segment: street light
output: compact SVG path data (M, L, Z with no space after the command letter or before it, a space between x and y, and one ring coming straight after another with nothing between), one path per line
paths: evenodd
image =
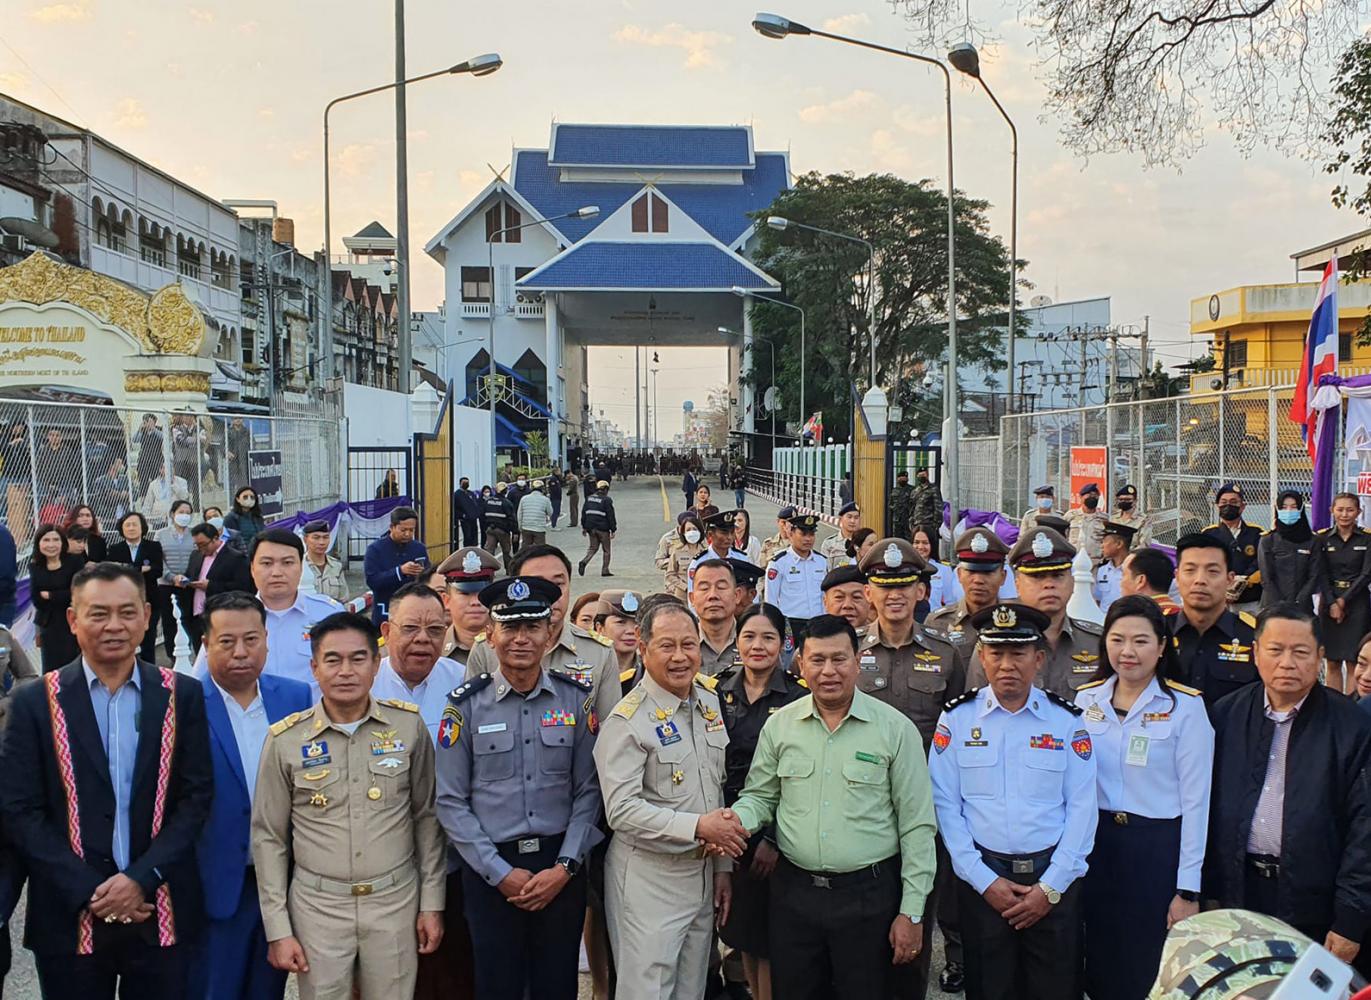
M776 390L776 372L774 346L774 340L769 337L763 338L769 347L770 357L771 378L770 383L774 394ZM776 443L775 410L774 406L769 408L771 445L773 456L776 451ZM720 325L717 330L721 336L730 337L737 335L735 331Z
M936 67L944 76L946 113L948 240L948 289L947 293L948 333L948 375L945 388L945 408L949 424L949 431L944 435L949 486L948 498L952 509L952 522L956 521L958 510L959 449L958 444L958 397L956 375L958 354L956 316L955 271L955 224L953 162L953 127L950 72L942 61L931 57L813 28L772 13L757 13L752 22L753 29L765 37L779 40L791 35L812 35L917 61Z
M534 219L494 231L488 238L488 278L490 283L489 310L489 373L487 390L489 397L491 447L491 486L496 482L498 457L497 440L496 398L495 391L497 370L495 350L495 298L496 286L493 262L493 247L496 242L502 242L505 234L543 224L569 218L585 219L597 217L600 207L591 205L550 217ZM557 421L555 388L549 395L552 406L551 421ZM556 365L552 370L549 385L556 386Z
M968 42L953 47L948 54L948 60L954 68L978 81L1010 129L1012 143L1011 196L1010 272L1011 282L1008 321L1008 339L1009 403L1010 413L1014 412L1014 390L1016 346L1017 248L1017 183L1018 151L1017 128L981 74L978 53L974 45Z
M874 387L876 383L876 320L875 299L876 291L874 246L868 241L862 238L798 222L779 216L769 216L766 220L766 226L781 233L791 227L862 245L868 250L868 314L870 349L870 385Z
M344 102L438 77L459 74L485 76L495 72L502 66L502 59L497 53L487 53L438 71L344 95L329 101L323 112L324 226L324 258L322 300L322 343L325 359L326 376L333 376L332 326L331 321L332 302L329 130L329 115L334 106ZM397 287L407 288L408 246L401 248L403 255L398 262ZM402 311L400 319L402 343L401 353L408 353L408 316ZM408 390L408 359L400 373L401 386ZM407 178L402 175L397 178L397 187L407 190ZM408 310L407 291L404 306Z
M750 296L772 304L779 305L799 312L801 337L799 407L800 405L800 430L799 434L800 448L804 446L805 398L806 339L805 324L805 310L797 305L775 298L749 291L739 286L732 286L732 293L744 299L746 309L746 299ZM773 385L774 383L774 359L773 361Z

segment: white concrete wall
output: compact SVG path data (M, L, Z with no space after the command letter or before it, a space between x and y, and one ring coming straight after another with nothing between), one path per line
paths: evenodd
M454 410L454 429L453 454L454 484L464 475L470 477L472 488L478 490L488 482L491 453L490 415L488 410L457 406Z
M414 431L408 396L393 391L345 382L343 414L348 423L348 447L379 447L408 448L412 446Z

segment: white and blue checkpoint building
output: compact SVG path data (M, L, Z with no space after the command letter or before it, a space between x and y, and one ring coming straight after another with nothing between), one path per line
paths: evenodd
M446 269L445 345L438 357L439 370L473 406L488 406L488 344L492 335L500 385L497 391L497 448L523 449L529 432L545 430L554 462L588 442L591 417L587 392L587 349L591 346L728 346L730 384L752 359L748 300L732 290L777 295L780 284L750 262L758 234L749 213L766 208L789 184L789 153L756 151L750 126L605 125L554 123L547 148L514 148L508 178L496 178L431 239L424 249ZM754 393L745 387L735 408L735 430L755 434ZM598 206L598 216L586 219L567 216L583 206ZM721 326L741 333L729 343L718 332ZM497 239L502 228L527 226Z

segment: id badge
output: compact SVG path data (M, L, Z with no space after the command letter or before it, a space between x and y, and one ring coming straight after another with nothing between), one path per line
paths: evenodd
M1126 765L1145 767L1148 759L1150 739L1147 735L1141 734L1130 735L1125 761Z

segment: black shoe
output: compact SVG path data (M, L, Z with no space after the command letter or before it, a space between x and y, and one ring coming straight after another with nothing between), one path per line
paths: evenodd
M955 963L948 963L940 975L938 984L943 992L957 994L961 993L964 988L964 972L962 966Z
M578 564L578 573L580 576L584 576L585 570L585 565L583 561Z
M607 570L603 570L600 576L607 577L611 577L615 575Z

